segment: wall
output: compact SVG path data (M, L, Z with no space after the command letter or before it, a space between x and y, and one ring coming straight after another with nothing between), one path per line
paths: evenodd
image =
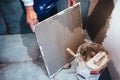
M108 13L107 10L108 12L111 7L111 11L109 11L113 14L106 15L109 17L106 17L106 21L105 22L96 33L94 30L97 30L97 27L100 25L96 23L100 22L99 23L103 22L103 18L102 20L103 17L105 20L104 16L101 16L101 17L100 21L99 18L94 15L93 17L97 20L95 20L93 21L93 25L91 25L90 29L91 27L90 31L94 33L95 32L96 36L92 37L93 39L93 41L100 43L102 43L105 48L110 52L111 56L111 62L108 67L110 72L110 74L112 78L112 80L120 80L120 67L119 69L120 65L119 63L120 59L119 48L120 48L120 44L119 42L120 38L119 34L120 36L120 26L119 28L120 24L120 14L119 16L120 8L120 1L114 0L115 9L114 7L113 9L113 5L109 5L109 8L106 9L106 11L100 10L99 9L98 14L101 13ZM94 26L94 24L95 23L98 25ZM107 3L107 5L105 4L107 7L108 5ZM89 34L92 36L94 35Z
M107 20L111 14L114 7L114 3L113 0L99 0L96 5L91 14L88 18L87 26L87 30L89 35L94 42L94 38L97 36L98 32L102 29L100 28L104 28L107 21Z
M120 9L120 1L118 1L115 7L115 9L114 9L112 14L111 17L109 25L109 28L108 28L106 33L106 37L103 42L103 45L108 49L112 56L112 61L109 67L109 70L111 74L112 80L120 80L120 63L119 65L120 57L120 50L119 52L120 48L120 41L119 43L120 37L120 21L119 23L120 19L120 13L119 15Z
M116 4L118 0L113 0L114 2L114 4Z
M97 4L99 0L90 0L90 4L88 14L89 17Z

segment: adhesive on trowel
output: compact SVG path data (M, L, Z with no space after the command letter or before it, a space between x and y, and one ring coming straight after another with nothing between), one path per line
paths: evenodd
M77 50L76 54L70 49L68 48L66 49L69 53L75 57L77 63L76 66L76 73L79 80L98 80L100 75L107 65L110 60L110 56L105 48L101 45L93 42L87 41L86 42L79 46L78 50Z

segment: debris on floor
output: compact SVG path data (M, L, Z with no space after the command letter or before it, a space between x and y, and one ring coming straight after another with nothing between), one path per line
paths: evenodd
M67 49L68 52L75 57L76 57L76 64L77 62L76 67L76 73L79 80L84 80L82 79L89 80L98 80L100 76L107 66L107 65L110 60L110 55L106 49L100 44L88 41L87 41L81 45L80 46L77 51L76 54L71 50L68 48Z

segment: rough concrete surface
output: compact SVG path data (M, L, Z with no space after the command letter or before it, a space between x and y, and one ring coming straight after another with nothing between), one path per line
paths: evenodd
M36 38L34 34L30 33L31 34L24 34L8 35L0 35L0 63L5 63L18 62L27 61L31 60L38 59L40 55L40 51L37 43Z

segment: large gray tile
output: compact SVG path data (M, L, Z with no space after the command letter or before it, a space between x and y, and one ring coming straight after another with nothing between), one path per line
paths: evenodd
M76 51L79 45L83 42L82 29L80 14L80 13L79 9L80 5L76 5L74 6L69 8L43 21L38 24L35 29L35 33L37 38L38 44L42 54L46 67L47 70L50 77L53 77L57 71L61 69L63 65L72 59L72 56L66 52L66 48L70 48L74 51Z

